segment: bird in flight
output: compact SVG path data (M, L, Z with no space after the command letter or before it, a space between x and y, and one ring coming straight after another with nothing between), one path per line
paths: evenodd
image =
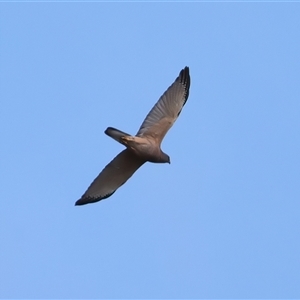
M83 205L100 201L109 197L135 173L145 162L162 163L170 163L170 157L160 149L162 140L168 131L172 126L178 117L189 96L190 81L189 68L186 67L180 71L179 75L174 82L165 92L147 115L140 128L135 136L126 133L114 128L108 127L104 132L109 136L126 147L126 149L119 153L101 172L91 184L86 191L78 201L74 205Z

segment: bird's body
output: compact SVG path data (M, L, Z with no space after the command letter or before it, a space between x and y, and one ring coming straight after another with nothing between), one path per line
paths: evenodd
M128 150L132 152L143 160L155 163L160 163L169 162L169 160L165 153L160 149L160 145L157 144L152 138L135 136L131 136L114 128L110 127L106 129L105 133L128 148Z
M189 94L190 83L189 68L185 67L180 73L174 82L160 98L148 114L137 133L136 137L109 126L104 132L109 136L126 147L126 149L119 153L102 171L79 200L74 205L82 205L96 202L109 197L132 176L134 172L146 162L161 163L170 163L170 157L161 150L161 143L165 135L176 120L180 113L182 108L186 102Z

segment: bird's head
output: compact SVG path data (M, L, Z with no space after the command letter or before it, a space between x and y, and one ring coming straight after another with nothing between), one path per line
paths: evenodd
M167 153L161 152L161 154L160 159L162 163L169 163L170 165L171 161L170 163L170 159L169 155L165 154Z

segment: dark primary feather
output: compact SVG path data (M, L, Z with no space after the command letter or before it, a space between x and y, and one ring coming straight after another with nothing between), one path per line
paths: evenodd
M188 98L189 94L190 84L191 82L189 73L189 69L190 68L186 67L180 72L179 76L176 80L179 78L180 82L184 85L185 89L185 99L182 107L184 106Z

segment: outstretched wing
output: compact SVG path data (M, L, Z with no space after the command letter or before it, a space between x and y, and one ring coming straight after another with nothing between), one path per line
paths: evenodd
M178 117L182 109L188 98L190 85L190 81L189 68L185 67L180 73L173 84L168 88L148 114L141 126L136 136L147 136L155 139L159 145L167 132L172 126Z
M141 159L129 150L125 149L116 156L102 171L96 178L92 183L87 190L83 195L74 205L82 205L96 202L109 197L122 185L133 175L135 171L145 163L145 161Z

